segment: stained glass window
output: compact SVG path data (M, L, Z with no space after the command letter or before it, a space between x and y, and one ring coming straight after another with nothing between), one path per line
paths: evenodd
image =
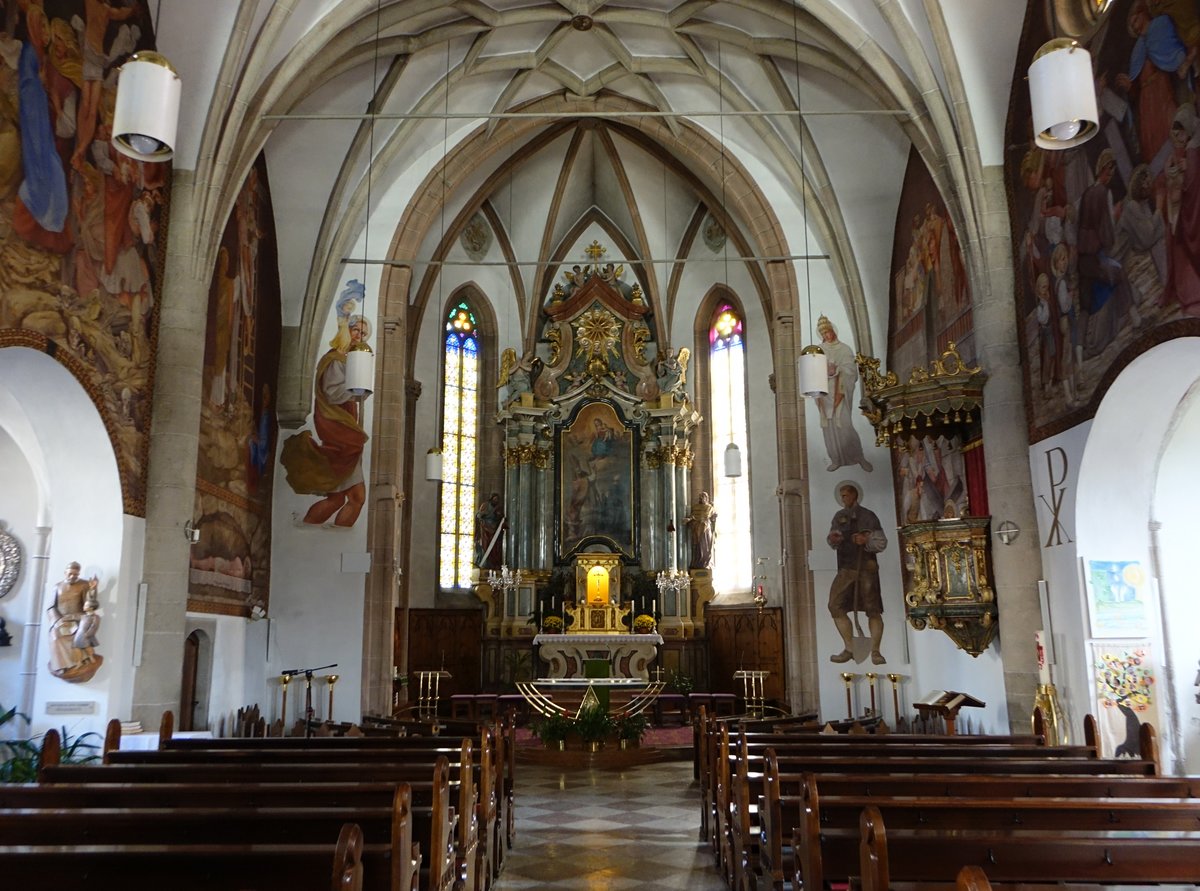
M713 503L717 513L717 543L714 549L712 572L713 584L718 592L749 590L752 584L752 551L750 502L748 473L749 461L745 380L745 346L743 338L743 319L731 304L722 302L714 313L709 333L710 347L710 412L714 486ZM724 473L724 457L726 449L731 442L737 445L742 455L743 476L727 478Z
M464 588L470 586L473 561L473 528L476 494L476 459L478 434L480 347L475 314L464 300L451 307L445 322L442 433L443 475L441 494L439 549L439 583L442 588Z

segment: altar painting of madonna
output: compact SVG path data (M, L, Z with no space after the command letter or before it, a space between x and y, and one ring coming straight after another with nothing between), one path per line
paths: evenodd
M565 558L587 544L600 543L632 559L636 548L636 526L632 494L635 490L636 432L626 425L612 405L605 402L589 402L580 407L572 421L562 427L559 433L559 517L558 540L560 557Z

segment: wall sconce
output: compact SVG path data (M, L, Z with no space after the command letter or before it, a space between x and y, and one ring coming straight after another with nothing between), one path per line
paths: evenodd
M1009 520L1005 520L999 524L996 530L996 535L1004 546L1010 545L1019 537L1021 529L1016 524Z
M200 531L198 527L194 525L190 519L185 522L183 529L186 539L192 544L197 544L200 540Z
M143 51L133 54L120 69L112 129L112 143L118 151L137 160L148 162L163 162L173 157L181 95L181 81L176 70L164 56L154 51Z
M1070 38L1056 38L1043 45L1036 53L1028 71L1034 139L1038 147L1054 150L1071 148L1086 142L1098 132L1098 114L1091 57L1087 50Z

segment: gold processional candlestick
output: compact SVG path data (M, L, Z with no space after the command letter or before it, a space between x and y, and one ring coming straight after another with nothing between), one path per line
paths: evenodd
M887 676L892 685L892 691L894 711L894 720L897 727L899 726L900 718L898 691L898 684L901 677L898 673L889 673Z
M873 717L876 713L876 684L878 676L876 672L867 672L865 676L869 683L870 695L870 712Z
M846 685L847 719L853 719L852 694L852 684L857 675L847 672L842 672L841 676Z
M281 724L283 728L283 732L287 734L287 721L286 723L287 707L288 685L292 677L287 674L280 674L280 682L282 690L281 717Z
M326 678L328 685L328 706L327 719L332 723L333 718L334 696L334 687L340 676L337 674L328 674Z

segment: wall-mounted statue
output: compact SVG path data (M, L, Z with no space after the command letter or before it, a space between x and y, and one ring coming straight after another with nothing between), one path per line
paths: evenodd
M68 682L81 683L89 681L103 663L103 657L94 652L98 644L97 635L101 621L98 615L98 579L95 575L89 580L80 580L80 564L72 561L67 567L64 579L55 585L53 600L47 611L49 620L50 656L49 667L52 674Z
M544 364L533 352L529 352L518 361L515 348L505 348L501 356L498 386L499 392L499 406L503 408L523 393L532 392L533 385L540 374Z
M665 393L673 393L681 391L686 384L686 377L687 367L690 360L690 350L686 347L681 347L677 353L673 354L668 351L661 354L655 370L660 392Z
M701 492L697 503L693 506L686 521L689 527L690 550L689 569L707 569L711 567L715 540L715 531L717 515L708 492Z

